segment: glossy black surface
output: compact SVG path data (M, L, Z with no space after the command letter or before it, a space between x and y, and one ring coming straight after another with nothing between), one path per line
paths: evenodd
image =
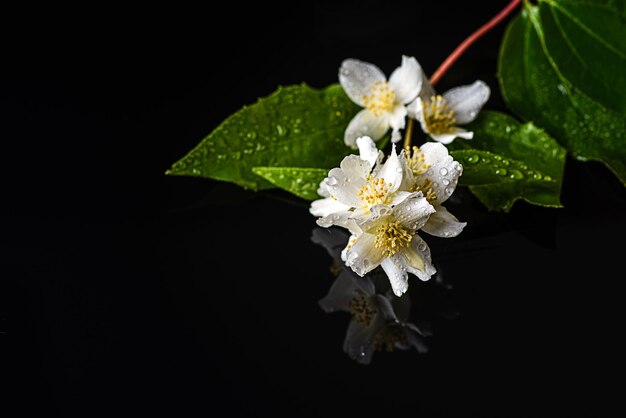
M619 385L623 374L623 259L626 198L623 186L603 165L567 159L562 198L564 209L548 209L517 202L509 214L490 213L462 187L446 207L469 225L457 239L426 238L443 283L411 281L412 318L430 323L427 355L414 350L376 353L370 366L358 365L341 350L350 315L341 312L326 314L317 304L332 285L331 256L310 238L316 221L308 212L308 204L281 192L252 193L226 183L162 175L164 171L232 112L283 85L305 82L317 88L335 82L340 61L348 56L376 63L388 74L398 65L402 54L415 55L429 74L472 31L505 6L505 2L404 4L364 1L341 5L303 4L279 11L233 4L220 13L197 10L98 10L71 19L63 11L14 14L2 31L3 64L0 70L0 128L3 146L2 253L0 260L0 377L6 385L0 393L2 416L108 416L165 413L169 416L219 416L220 407L231 416L345 416L490 417L621 416L624 412ZM494 71L503 24L477 43L440 82L440 90L483 78L493 89L486 108L504 110ZM225 31L214 22L227 22Z

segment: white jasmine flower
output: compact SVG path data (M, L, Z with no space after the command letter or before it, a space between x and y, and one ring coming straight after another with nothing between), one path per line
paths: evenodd
M424 354L428 349L422 337L430 335L428 329L421 329L408 321L410 310L410 297L398 298L388 292L389 285L384 286L385 274L360 278L349 268L344 266L339 272L326 296L319 301L320 307L326 312L348 312L351 316L343 346L343 351L360 364L370 364L375 351L392 351L396 349L405 350L413 348ZM338 262L340 250L345 244L348 235L337 229L314 229L312 236L312 241L325 247L334 260Z
M401 153L400 158L404 171L402 188L414 192L420 191L435 209L421 229L429 234L440 237L454 237L461 233L467 223L461 222L442 205L453 193L463 170L462 165L456 161L450 156L446 147L439 142L424 143L421 148L415 146L410 149L406 149Z
M415 100L420 91L423 78L423 71L415 58L403 55L401 65L393 72L388 80L383 72L373 64L354 59L347 59L343 61L339 71L339 81L349 98L355 103L364 108L352 120L345 131L344 140L347 146L357 148L356 139L362 136L368 136L376 140L382 138L388 130L392 128L392 141L397 142L401 137L399 130L405 128L405 118L407 114L407 105Z
M471 84L450 89L442 95L437 95L426 79L424 77L420 94L418 98L408 106L408 116L420 122L423 131L436 141L446 144L450 143L457 137L468 139L473 138L473 133L457 126L472 122L477 116L479 112L490 97L490 89L484 82L479 80Z
M397 296L401 296L408 288L408 272L425 281L429 279L436 271L432 264L429 247L416 233L427 223L429 216L435 212L435 208L430 204L421 191L412 194L394 207L382 204L375 205L371 209L371 214L366 220L359 222L360 233L353 235L348 244L343 255L346 265L359 275L363 276L380 265L387 275L393 291Z
M382 166L382 152L377 150L371 138L367 137L362 137L357 140L361 156L353 155L346 156L342 161L339 168L332 169L320 185L319 192L324 198L311 203L310 213L321 218L316 222L321 226L327 227L333 225L341 226L356 234L360 232L356 221L368 217L373 206L382 204L392 206L397 204L411 194L407 191L400 191L399 188L403 180L403 169L398 156L395 151L395 144L389 157Z

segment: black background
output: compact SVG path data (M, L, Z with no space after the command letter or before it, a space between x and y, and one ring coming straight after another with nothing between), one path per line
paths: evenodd
M309 240L315 223L304 202L279 192L253 193L225 183L164 175L164 171L232 112L283 85L305 82L316 88L335 82L340 61L350 56L378 64L388 75L398 65L402 54L414 55L431 74L462 39L504 7L505 2L411 2L355 1L339 4L313 2L283 6L228 4L219 10L151 6L135 11L103 5L99 8L6 10L1 31L0 110L2 149L2 249L0 277L0 375L5 387L0 393L2 415L93 416L164 413L173 416L237 416L357 416L407 414L421 417L622 416L623 297L621 291L626 198L622 184L601 163L566 160L561 209L548 209L517 202L509 214L490 213L462 187L447 207L469 225L459 238L444 240L425 236L442 279L451 288L411 278L412 315L431 323L430 352L377 353L370 367L358 365L340 350L349 316L323 313L316 304L332 283L327 253ZM481 79L493 87L487 109L504 110L496 79L497 51L505 24L478 41L439 83L440 90Z

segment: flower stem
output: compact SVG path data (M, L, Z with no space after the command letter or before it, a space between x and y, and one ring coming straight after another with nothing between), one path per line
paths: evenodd
M446 59L438 68L430 78L429 82L433 87L457 60L463 55L468 48L480 38L487 33L505 19L523 0L511 0L509 4L490 20L479 28L464 40ZM404 145L406 147L411 145L411 139L414 123L414 119L408 118L405 134Z

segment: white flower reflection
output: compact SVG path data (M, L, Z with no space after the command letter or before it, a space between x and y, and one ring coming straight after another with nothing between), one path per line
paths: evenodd
M361 277L341 263L341 253L348 235L341 230L316 228L312 235L312 241L323 246L338 265L342 266L327 295L319 301L320 307L327 312L343 311L352 314L343 345L343 351L360 364L370 364L375 351L387 351L415 349L423 354L428 350L423 337L431 335L426 326L419 327L409 321L410 301L408 297L396 297L391 290L384 274L374 273L366 277Z

